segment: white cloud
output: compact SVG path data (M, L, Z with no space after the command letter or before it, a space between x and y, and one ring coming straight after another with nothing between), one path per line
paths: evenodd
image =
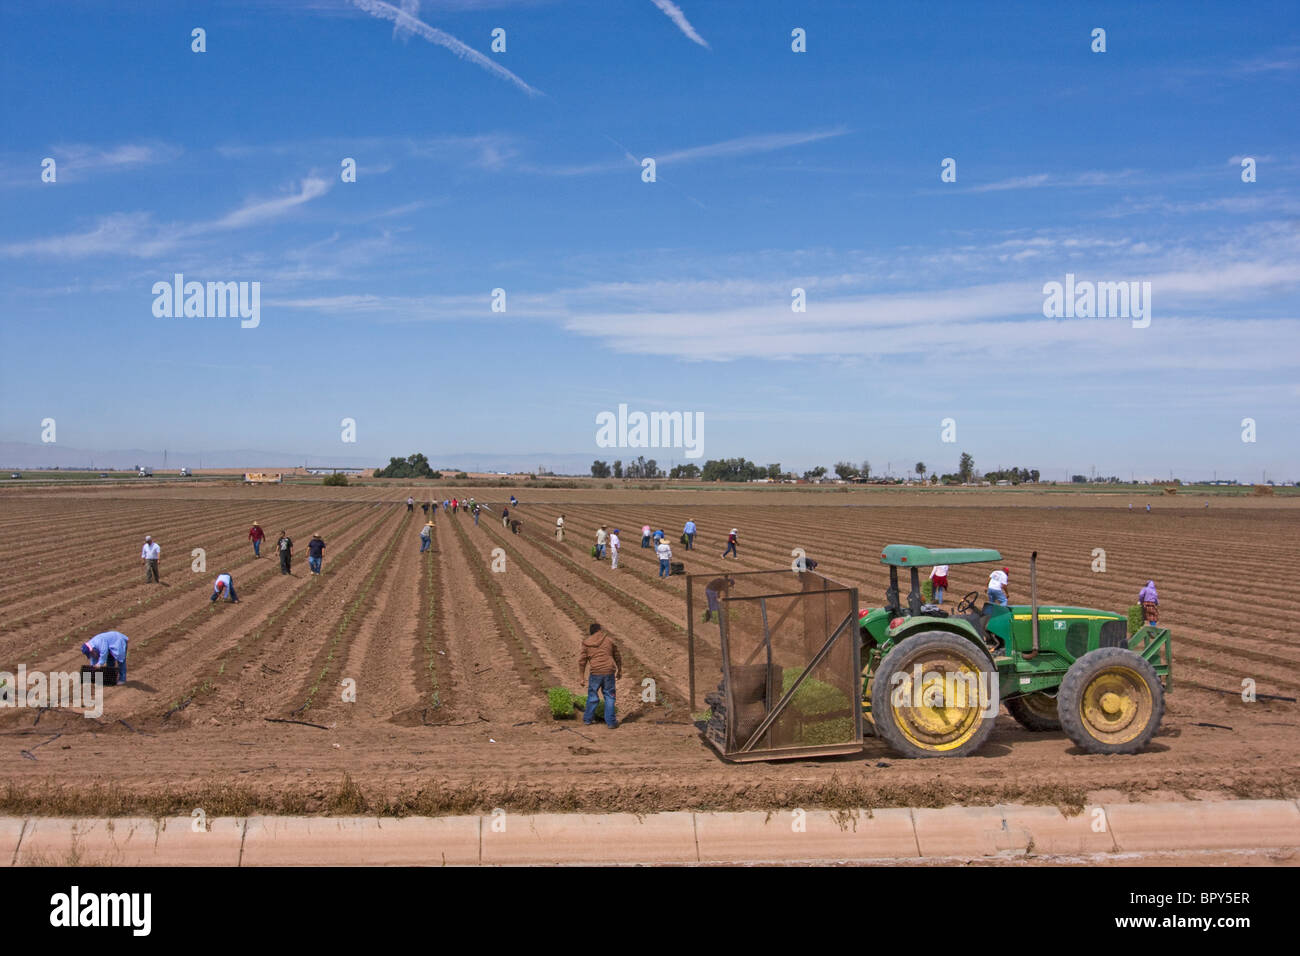
M451 51L460 58L476 65L513 84L527 94L534 97L544 95L516 75L446 32L433 28L406 12L380 0L351 0L354 6L373 16L393 21L396 26Z
M329 182L319 177L311 176L303 179L298 192L281 198L250 202L206 226L200 225L191 228L195 232L203 232L209 229L235 229L277 218L292 209L325 194L330 188Z
M694 42L703 47L709 48L709 44L702 38L690 23L678 5L670 0L651 0L654 5L667 15L681 31L684 34Z

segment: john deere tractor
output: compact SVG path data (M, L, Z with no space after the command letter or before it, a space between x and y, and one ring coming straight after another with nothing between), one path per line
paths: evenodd
M879 558L891 571L884 606L859 613L863 669L863 707L878 736L900 755L918 757L961 756L975 752L989 736L1001 702L1024 727L1034 731L1062 730L1084 753L1129 755L1145 748L1159 727L1171 678L1170 631L1150 624L1129 635L1126 615L1096 609L1038 604L1035 551L1030 562L1030 603L1010 606L980 602L981 591L973 590L963 596L953 612L922 601L921 571L936 565L958 566L1004 560L997 550L888 545ZM909 577L905 602L900 595L900 570Z

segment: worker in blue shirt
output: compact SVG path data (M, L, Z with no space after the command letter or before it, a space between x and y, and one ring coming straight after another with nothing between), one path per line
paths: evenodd
M103 666L116 663L118 674L118 683L126 683L126 660L128 637L119 631L106 631L96 635L82 645L81 651L89 660L92 666Z
M692 520L688 519L683 528L683 532L686 539L685 544L686 550L693 550L693 543L696 532L696 523Z

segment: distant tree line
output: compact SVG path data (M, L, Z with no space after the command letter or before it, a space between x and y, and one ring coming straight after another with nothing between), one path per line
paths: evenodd
M443 474L432 469L426 456L421 453L415 453L404 459L399 457L391 457L389 465L382 469L375 469L372 477L381 478L441 478Z

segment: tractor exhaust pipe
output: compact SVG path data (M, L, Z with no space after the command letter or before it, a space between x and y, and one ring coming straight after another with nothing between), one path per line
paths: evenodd
M1028 660L1036 657L1039 652L1039 634L1038 630L1039 612L1036 583L1036 563L1037 551L1031 552L1030 567L1031 615L1032 643L1032 650L1022 656Z

